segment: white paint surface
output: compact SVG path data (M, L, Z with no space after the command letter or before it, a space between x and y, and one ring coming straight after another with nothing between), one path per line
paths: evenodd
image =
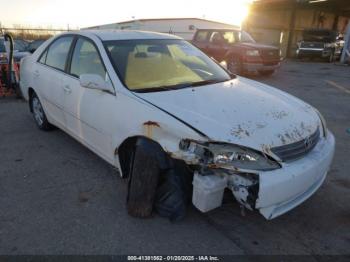
M189 164L196 160L193 157L180 149L179 144L182 139L188 139L196 141L230 143L260 151L280 162L281 168L271 171L249 171L259 176L259 192L256 207L268 219L281 215L310 197L322 183L332 161L334 150L334 139L331 133L326 137L322 131L320 141L312 151L301 159L288 163L282 162L271 152L270 148L299 141L309 136L318 128L322 129L321 119L313 108L295 97L266 85L240 77L224 83L164 92L134 93L124 87L116 74L100 40L127 39L153 39L176 38L172 36L141 32L113 31L115 32L84 31L77 34L87 37L96 43L112 83L115 89L115 94L82 87L78 79L37 62L39 56L52 40L45 43L32 55L23 59L21 65L21 89L26 99L28 99L28 89L33 88L41 101L49 121L62 129L113 165L120 167L117 150L123 141L129 137L146 136L157 142L173 157L182 159ZM230 168L231 183L247 183L236 175L241 171ZM234 197L246 199L248 192L236 193ZM155 122L159 127L151 127L143 125L149 121ZM70 86L70 92L66 92L65 86Z

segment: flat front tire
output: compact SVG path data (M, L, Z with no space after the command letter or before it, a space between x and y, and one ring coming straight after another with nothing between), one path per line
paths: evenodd
M135 217L139 217L143 218L150 217L152 213L158 182L160 170L157 161L152 153L148 152L144 147L140 146L136 146L131 156L131 163L129 175L127 198L127 206L128 214Z

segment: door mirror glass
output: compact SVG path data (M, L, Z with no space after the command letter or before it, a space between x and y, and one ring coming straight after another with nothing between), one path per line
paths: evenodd
M109 82L105 81L100 75L94 74L81 74L79 80L80 78L80 84L81 86L86 88L93 89L114 93L114 91Z

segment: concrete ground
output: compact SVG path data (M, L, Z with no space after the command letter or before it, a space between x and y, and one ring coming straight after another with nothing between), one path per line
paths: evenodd
M126 182L120 179L112 167L60 130L49 132L42 132L37 129L31 117L26 103L12 99L0 99L0 254L178 254L331 254L350 254L350 68L331 64L287 61L277 73L270 77L256 79L284 90L304 100L319 109L325 117L331 130L337 139L337 147L333 166L324 184L316 194L303 204L292 211L272 221L267 221L257 213L247 212L245 217L241 216L239 206L234 201L226 200L223 206L207 214L202 214L191 207L185 220L174 224L156 215L151 219L136 219L128 216L125 209Z

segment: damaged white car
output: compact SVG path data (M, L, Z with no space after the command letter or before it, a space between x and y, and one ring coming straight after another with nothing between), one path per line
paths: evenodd
M156 33L132 31L81 31L57 36L47 41L31 56L22 59L20 85L38 126L45 131L56 125L120 170L121 177L129 179L127 205L129 213L136 216L149 216L155 207L163 213L183 205L190 191L192 202L202 213L221 206L224 189L231 190L235 199L245 208L258 211L269 220L287 212L307 199L322 185L332 161L335 145L334 136L327 129L324 119L315 108L292 96L269 86L230 74L195 47L179 37ZM167 201L168 206L160 205Z

